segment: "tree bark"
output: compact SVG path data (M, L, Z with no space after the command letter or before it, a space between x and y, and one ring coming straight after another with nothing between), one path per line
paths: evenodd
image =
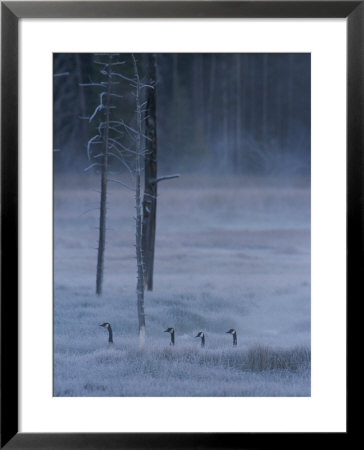
M262 105L262 140L265 151L268 147L267 136L267 125L268 91L268 55L266 52L263 57L263 82Z
M83 118L87 116L86 101L84 89L79 89L79 115ZM76 68L76 75L79 86L83 82L82 75L82 63L80 54L76 52L75 56ZM86 120L81 120L81 138L80 140L82 144L87 143L88 139L88 125Z
M139 326L139 344L142 348L145 342L145 324L144 301L144 276L142 238L142 204L141 181L142 159L143 154L142 147L142 136L143 132L142 127L142 116L140 96L140 81L137 63L133 54L132 56L136 81L136 101L137 123L136 159L135 171L136 177L136 230L136 248L137 270L137 306Z
M285 152L287 153L293 150L289 148L290 139L292 135L292 131L293 109L293 74L294 62L293 60L294 56L291 52L288 57L288 94L287 117L290 119L286 121L285 145Z
M101 185L100 206L99 229L99 239L97 263L96 286L96 292L98 296L102 294L104 266L105 241L106 235L106 222L107 184L108 162L109 132L110 110L110 103L111 83L110 77L111 65L107 65L107 77L108 81L105 107L106 107L105 131L104 140L105 142L103 160L101 171ZM110 55L110 64L112 59Z
M144 285L150 292L153 288L153 276L155 245L156 223L157 195L157 130L156 101L156 84L153 89L148 89L147 98L147 116L145 124L146 145L144 190L143 209L142 240L142 244L144 260ZM148 58L150 74L150 78L154 83L156 80L156 54L149 54Z
M222 104L223 126L223 142L224 144L222 157L223 165L224 169L228 168L230 156L229 137L229 116L228 93L228 85L227 74L228 68L226 59L226 55L225 55L222 66L223 73L222 74L223 79L222 84Z
M235 137L236 138L234 155L233 160L233 168L235 171L240 171L240 152L242 151L241 146L241 63L240 59L241 57L240 53L235 55L236 61L236 110Z
M205 129L204 124L204 101L203 66L203 55L196 53L193 58L192 68L193 70L192 77L193 83L192 81L193 90L192 88L193 95L192 102L193 108L194 128L195 139L201 146L201 141L203 141Z
M215 86L216 57L215 54L211 54L210 61L210 74L208 91L207 114L206 132L207 140L207 144L210 148L214 149L213 142L213 132L214 126L213 128L214 106L214 98L216 97ZM213 154L213 159L216 161L217 154Z

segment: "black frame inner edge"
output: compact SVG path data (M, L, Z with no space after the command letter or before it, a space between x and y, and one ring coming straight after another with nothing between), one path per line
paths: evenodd
M361 281L363 270L363 174L364 72L364 51L363 38L364 10L363 1L271 1L186 1L177 1L73 2L1 2L1 231L1 446L11 449L75 449L118 448L122 449L163 448L260 448L272 445L272 439L283 446L291 446L299 439L302 444L308 443L313 435L316 442L327 440L327 433L18 433L18 261L18 114L18 19L26 18L235 18L347 18L347 310L349 314L349 299L360 298L363 291ZM339 443L349 436L349 400L348 396L347 433L329 433ZM348 360L352 350L347 344Z

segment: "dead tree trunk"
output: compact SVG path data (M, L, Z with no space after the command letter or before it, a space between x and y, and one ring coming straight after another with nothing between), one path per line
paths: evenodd
M148 63L151 82L154 84L154 89L148 89L146 104L147 115L145 121L145 147L146 145L144 171L145 169L143 208L142 239L142 243L144 267L144 287L150 291L153 289L153 276L155 248L156 224L157 198L157 186L160 181L176 178L180 175L172 175L157 177L157 122L156 91L157 69L156 54L150 54L148 57Z
M235 138L235 144L233 160L233 167L235 172L240 170L240 163L241 141L241 63L240 59L241 57L240 53L235 55L236 61L236 96L235 94L236 102L236 109Z
M142 238L142 193L141 182L142 160L143 153L142 144L142 136L143 132L142 127L142 111L139 74L136 60L133 54L132 55L136 85L136 92L135 96L136 100L137 127L135 160L136 200L135 204L136 212L136 248L137 270L137 306L139 326L139 345L143 346L145 342L145 324L144 301L144 276Z
M216 97L215 88L215 82L216 60L216 55L213 53L210 58L211 61L210 66L210 74L208 94L207 109L207 122L206 126L207 144L214 152L213 159L214 157L215 161L218 156L216 150L213 146L213 139L214 129L213 124L214 110L213 105L214 107L214 98Z
M226 59L226 54L222 64L223 75L222 90L222 103L223 125L223 141L224 145L222 159L225 170L228 166L230 158L229 133L229 115L228 92L228 79L227 81L228 65Z
M267 148L267 116L268 94L268 54L266 53L263 57L263 82L262 105L262 140L264 147L265 151Z
M84 90L80 88L79 93L79 117L85 118L87 114L86 101ZM83 84L82 83L82 63L80 54L75 54L76 70L76 75L79 85ZM81 120L81 140L82 144L88 141L88 125L86 120Z
M97 295L101 295L103 282L104 261L106 230L107 190L108 160L109 137L110 107L111 79L111 66L112 56L110 56L110 64L106 67L108 83L107 88L105 105L106 115L105 121L104 140L105 143L104 148L102 165L101 170L101 183L100 206L99 229L99 236L98 253L97 264L96 287L96 291Z
M145 174L143 208L142 244L144 259L144 280L145 288L151 291L153 287L154 247L155 248L156 219L157 197L157 156L156 101L156 88L147 90L147 115L145 123L146 148L145 167ZM151 80L156 81L156 57L154 53L147 56Z

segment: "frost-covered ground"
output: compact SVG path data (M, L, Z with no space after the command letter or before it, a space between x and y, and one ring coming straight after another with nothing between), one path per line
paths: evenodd
M116 184L110 184L107 242L103 297L95 296L95 280L98 215L98 177L90 174L67 176L55 174L54 213L54 396L310 396L310 197L309 180L303 179L215 178L182 175L180 179L162 182L159 187L154 290L146 293L147 346L141 351L137 347L136 276L133 193ZM98 325L105 321L112 322L115 345L108 346L107 331ZM169 325L176 328L176 347L169 348L169 335L163 332ZM238 348L232 348L232 337L224 332L230 328L236 328L238 335ZM206 333L206 346L203 350L195 336L200 329Z

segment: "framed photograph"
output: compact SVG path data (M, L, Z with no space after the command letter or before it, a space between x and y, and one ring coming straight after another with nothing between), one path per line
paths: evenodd
M361 2L230 2L210 1L20 2L1 2L1 414L1 446L7 448L142 448L147 447L198 448L261 447L274 439L291 446L299 433L303 441L332 433L337 439L347 439L347 301L358 292L362 268L362 81L364 7Z

